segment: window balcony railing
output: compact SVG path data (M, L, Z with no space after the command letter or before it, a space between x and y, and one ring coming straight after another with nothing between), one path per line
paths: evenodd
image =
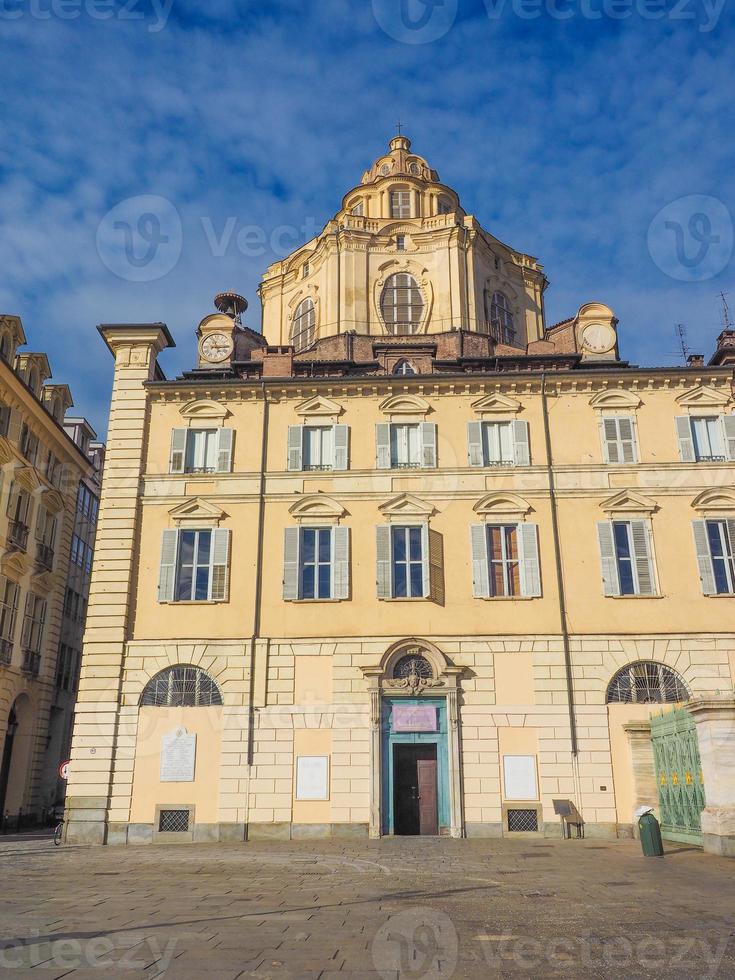
M488 467L512 467L515 463L511 460L489 460L484 464Z
M40 565L49 570L53 570L54 556L54 550L49 546L39 542L37 545L37 561Z
M201 467L189 466L185 466L184 471L185 474L208 474L217 472L216 467L208 466Z
M331 471L333 468L332 464L328 464L307 464L303 466L303 471Z
M13 645L12 640L4 638L0 638L0 664L10 665L12 658Z
M25 524L19 521L10 520L8 524L8 534L7 538L8 544L22 551L26 550L29 531L29 527Z
M41 657L39 652L28 650L24 650L23 654L22 671L35 677L39 674Z
M727 458L723 455L697 455L696 460L698 462L726 462Z
M394 462L391 468L396 469L413 469L422 468L422 464L419 462Z

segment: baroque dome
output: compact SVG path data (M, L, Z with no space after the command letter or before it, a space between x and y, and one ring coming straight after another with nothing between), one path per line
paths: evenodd
M389 152L376 160L370 169L365 171L362 177L361 184L371 184L387 177L399 175L434 183L439 183L439 174L431 168L425 158L411 152L411 141L407 136L397 135L390 141Z

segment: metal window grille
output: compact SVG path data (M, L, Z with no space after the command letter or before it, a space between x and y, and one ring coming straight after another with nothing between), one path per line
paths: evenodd
M538 832L538 814L536 809L513 809L507 811L507 824L509 832Z
M298 305L293 318L291 332L291 340L297 353L309 347L315 340L315 306L312 299L306 298Z
M614 676L609 686L606 699L608 703L675 703L689 699L689 693L681 678L670 668L657 662L638 662L626 666Z
M159 811L159 832L176 833L184 833L189 831L189 809L167 809Z
M406 273L400 273L387 277L381 296L381 310L387 331L393 334L411 334L416 331L421 321L424 309L424 301L420 290L414 277Z
M394 666L393 677L401 679L414 674L421 678L433 678L433 669L428 659L416 651L407 654L401 657Z
M166 669L150 680L144 689L140 704L144 706L170 707L213 706L222 705L222 696L215 682L201 669L191 666L175 666Z

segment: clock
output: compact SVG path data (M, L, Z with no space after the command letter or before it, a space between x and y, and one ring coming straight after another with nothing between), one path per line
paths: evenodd
M200 352L203 359L212 363L218 363L227 359L231 354L233 350L233 338L223 333L212 333L205 337L200 344Z
M616 333L613 327L608 324L594 323L585 327L582 333L582 343L585 348L593 353L604 353L610 351L615 347L616 339Z

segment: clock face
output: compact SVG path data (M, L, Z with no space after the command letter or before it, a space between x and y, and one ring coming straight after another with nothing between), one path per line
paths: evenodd
M231 353L233 349L233 343L232 338L223 333L213 333L204 338L200 348L203 358L210 362L218 363L225 360Z
M584 347L590 351L596 353L603 353L612 350L615 345L616 336L613 328L606 324L590 324L583 330L582 339Z

